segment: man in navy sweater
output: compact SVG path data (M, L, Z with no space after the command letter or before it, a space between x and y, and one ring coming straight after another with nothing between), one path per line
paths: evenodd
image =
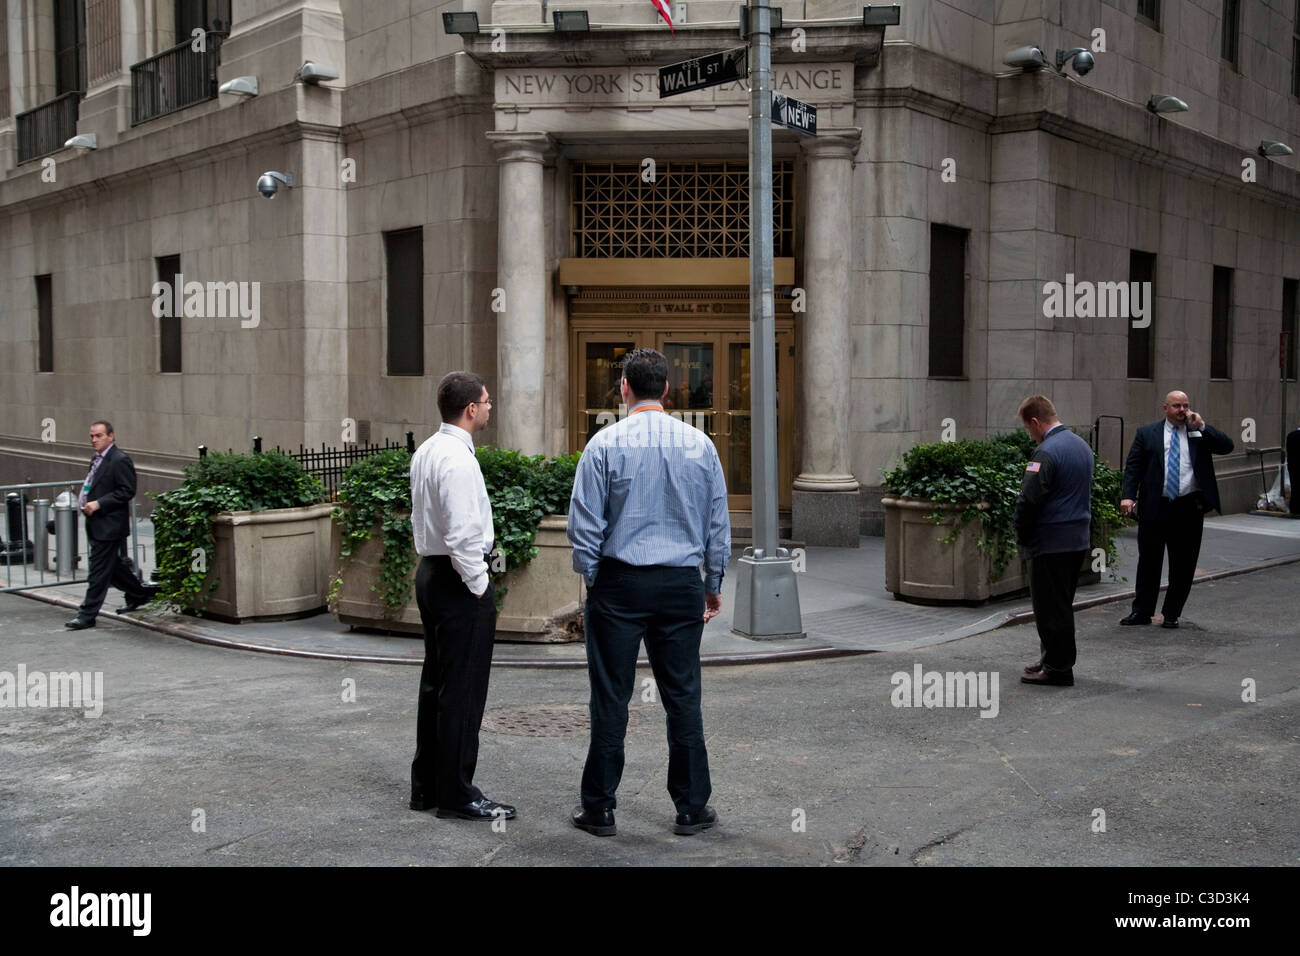
M1061 423L1051 401L1043 395L1033 395L1021 403L1018 413L1025 427L1038 445L1026 466L1015 510L1015 525L1022 556L1029 560L1031 597L1041 646L1040 660L1027 666L1020 679L1023 683L1052 686L1072 686L1076 652L1073 604L1080 570L1089 548L1091 519L1090 502L1094 455L1089 444Z

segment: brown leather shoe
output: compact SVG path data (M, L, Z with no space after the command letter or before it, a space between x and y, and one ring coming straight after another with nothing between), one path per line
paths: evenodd
M1027 671L1020 678L1021 682L1029 684L1048 686L1074 686L1072 671L1058 672L1049 672L1041 670L1033 674Z
M1037 674L1041 672L1043 668L1041 660L1040 661L1027 665L1024 669L1024 673L1029 674Z

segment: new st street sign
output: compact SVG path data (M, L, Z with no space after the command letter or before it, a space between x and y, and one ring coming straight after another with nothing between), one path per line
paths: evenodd
M688 92L738 80L748 76L748 47L741 47L704 56L659 68L658 77L660 98Z
M772 96L771 118L773 123L804 134L815 136L817 125L817 107L774 92Z

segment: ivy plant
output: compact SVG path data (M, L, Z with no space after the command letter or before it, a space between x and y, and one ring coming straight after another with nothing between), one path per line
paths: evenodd
M215 552L212 519L218 512L245 510L257 511L312 505L326 497L319 479L307 473L296 460L279 452L210 454L184 467L181 486L171 491L149 494L157 502L152 518L154 529L159 591L153 604L191 609L200 614L220 582L214 570Z
M410 524L410 454L403 449L391 449L353 464L344 475L339 488L339 506L334 513L342 532L341 568L329 598L333 604L341 588L344 566L377 525L382 528L383 545L379 580L372 587L384 608L385 617L395 617L411 598L411 573L416 563ZM475 450L493 511L495 543L502 561L490 565L499 608L506 591L504 582L507 572L524 566L538 553L533 543L542 516L567 513L579 453L556 457L526 456L515 450L484 446Z
M1013 512L1025 466L1036 445L1024 428L1012 433L999 435L983 440L970 439L917 445L908 451L896 467L881 474L885 488L892 494L959 506L953 531L940 540L951 545L970 522L978 520L982 527L976 546L991 559L989 581L997 581L1017 555ZM1115 566L1117 555L1115 536L1125 520L1119 511L1119 489L1123 476L1099 458L1095 462L1091 492L1092 526L1092 546L1103 548L1112 578L1119 578ZM953 514L937 511L927 517L938 525Z

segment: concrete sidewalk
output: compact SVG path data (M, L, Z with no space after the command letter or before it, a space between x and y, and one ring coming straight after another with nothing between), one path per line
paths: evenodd
M762 663L926 647L988 631L1032 617L1028 595L974 607L928 607L897 601L884 587L884 538L863 536L859 549L807 548L805 572L797 576L805 640L753 641L731 633L735 574L730 572L724 582L724 611L705 627L701 655L706 665ZM160 612L117 615L104 611L102 619L124 622L194 642L274 654L377 663L421 665L425 652L421 638L354 631L327 613L298 621L235 624ZM1200 581L1300 560L1300 520L1243 514L1207 518L1197 572ZM1130 528L1119 540L1118 582L1106 574L1101 582L1078 590L1076 609L1115 601L1117 617L1131 597L1136 555L1136 531ZM499 667L585 667L584 644L540 645L497 643L493 664ZM17 593L72 610L83 600L84 583L31 589ZM117 606L121 594L113 590L105 607ZM149 543L144 554L151 555L151 537L141 537Z

